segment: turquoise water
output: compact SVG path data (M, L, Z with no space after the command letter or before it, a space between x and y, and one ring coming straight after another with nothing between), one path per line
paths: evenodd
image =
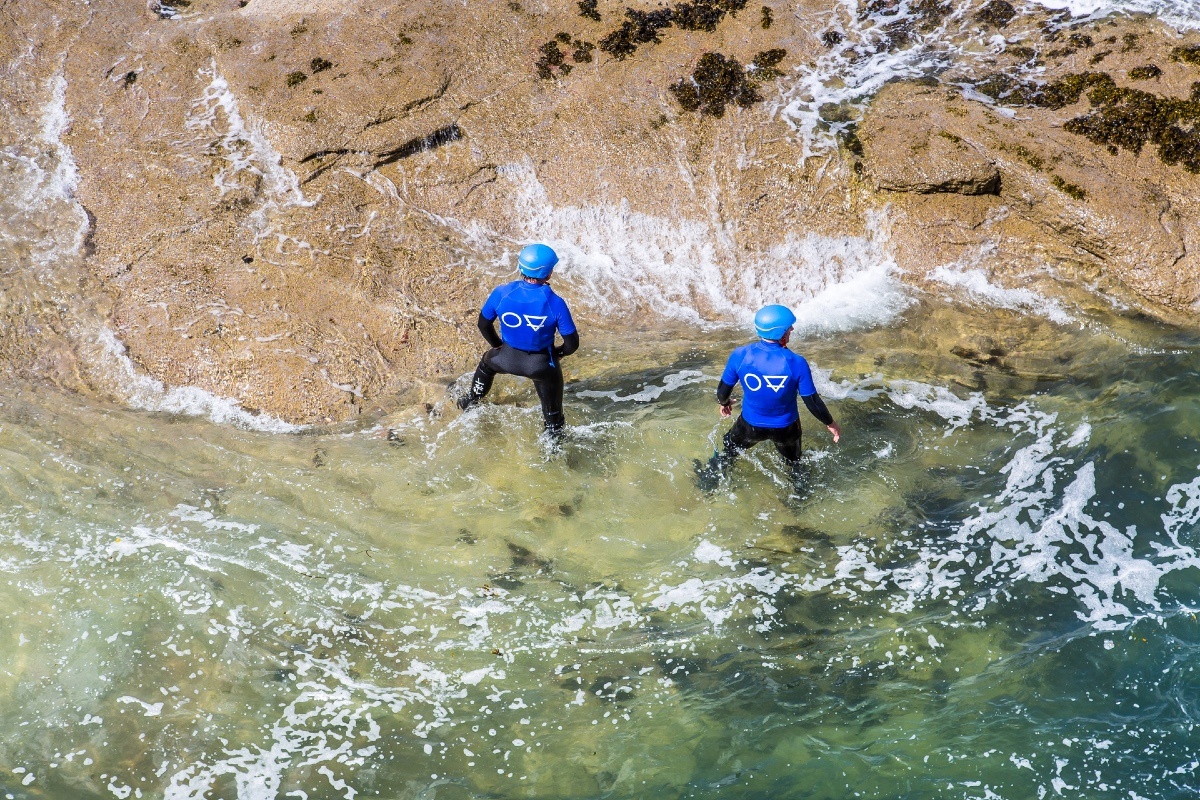
M488 404L463 416L448 403L347 428L271 434L107 407L40 388L7 387L0 410L0 795L21 798L154 797L184 798L783 797L1185 797L1197 794L1197 540L1200 496L1197 336L1132 318L1090 318L1063 325L999 310L927 302L888 327L800 342L846 435L837 447L811 419L805 435L812 493L789 499L777 456L759 447L711 498L692 486L692 460L708 456L723 430L711 393L734 336L593 338L571 362L567 404L572 433L561 454L546 449L530 387L501 378Z

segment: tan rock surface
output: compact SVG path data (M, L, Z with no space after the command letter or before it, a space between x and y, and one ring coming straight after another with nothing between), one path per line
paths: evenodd
M1160 161L1151 145L1136 156L1125 151L1116 154L1062 128L1064 122L1089 110L1086 99L1060 110L1030 107L1004 108L964 99L958 90L901 83L888 86L874 99L859 131L864 143L864 172L868 175L914 169L912 156L891 143L886 150L867 143L948 140L964 144L1000 171L1000 192L996 197L960 198L944 195L880 193L877 200L888 202L896 215L892 234L898 262L917 276L946 263L973 264L997 276L1042 276L1043 283L1071 278L1175 320L1190 319L1200 307L1200 176ZM1167 53L1180 42L1134 20L1117 27L1105 24L1101 32L1139 33L1137 52L1105 56L1102 65L1121 84L1187 98L1190 81L1200 78L1200 68L1170 61ZM1162 65L1164 75L1151 86L1127 78L1128 67L1149 62ZM1091 67L1084 59L1072 57L1049 70L1046 80Z
M682 111L667 87L693 71L702 53L715 50L746 63L766 48L785 47L784 71L828 53L812 20L827 7L815 2L776 13L768 31L751 5L710 32L669 29L623 62L599 51L565 78L537 78L539 47L560 32L595 43L620 22L625 3L601 1L602 23L580 18L573 3L322 2L305 0L193 0L176 8L95 0L89 4L3 5L10 24L1 34L12 118L40 115L50 81L61 74L71 126L62 136L79 168L75 196L91 219L83 266L71 278L148 374L170 385L194 385L295 422L342 419L404 401L432 401L452 378L469 370L481 346L473 318L489 287L511 273L512 255L524 241L590 231L600 241L639 246L650 227L663 237L664 283L679 301L711 319L723 318L731 301L754 304L762 287L787 276L761 274L764 254L799 236L864 234L870 211L887 208L895 257L917 279L942 263L975 259L999 277L1043 273L1080 279L1160 311L1191 309L1200 291L1196 283L1196 177L1142 154L1114 156L1057 126L1079 110L1019 110L1011 119L949 86L889 85L861 125L866 180L835 152L804 159L797 138L771 102L730 109L719 119ZM567 259L560 284L587 330L660 326L641 293L612 284L620 269L585 271ZM1147 23L1125 21L1146 28L1141 51L1107 55L1104 67L1127 69L1152 57L1163 69L1156 91L1182 91L1187 71L1163 55L1171 40ZM40 357L35 337L21 351L73 387L86 383L65 333ZM693 274L703 247L720 270L721 296L713 296ZM999 171L1000 195L918 194L876 190L990 192ZM1053 177L1086 190L1087 200L1074 199L1052 183ZM1050 66L1052 75L1080 68L1066 55ZM772 101L782 85L767 81L761 91Z

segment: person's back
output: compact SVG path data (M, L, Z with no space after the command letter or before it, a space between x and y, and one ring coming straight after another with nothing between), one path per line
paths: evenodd
M571 319L569 310L565 302L546 283L536 284L523 279L519 279L494 289L480 312L486 317L500 322L500 337L505 344L526 352L549 351L554 345L556 330L560 330ZM564 332L572 333L573 329Z
M696 462L698 484L707 491L714 489L739 454L763 441L771 440L789 466L794 482L802 483L801 452L801 429L796 399L800 397L809 411L829 429L836 444L840 439L840 429L817 392L807 359L787 349L796 317L789 309L777 304L761 308L755 317L755 326L761 340L738 348L730 355L717 388L717 396L721 417L732 416L732 394L734 387L740 383L743 388L743 410L723 439L724 452L714 454L707 465Z
M744 391L742 415L750 425L771 428L785 427L798 419L796 397L816 394L808 363L803 357L774 342L760 341L739 348L732 353L722 380L732 386L740 381Z
M523 277L494 289L481 309L477 322L480 332L492 348L482 358L474 374L469 390L457 403L464 411L479 402L489 391L496 375L502 373L530 378L534 383L542 408L546 431L555 438L561 434L566 421L562 410L564 385L560 359L578 350L579 337L568 306L547 284L559 257L547 245L535 244L523 248L517 261ZM555 345L555 332L563 336L563 344ZM500 321L500 333L495 330L496 321Z

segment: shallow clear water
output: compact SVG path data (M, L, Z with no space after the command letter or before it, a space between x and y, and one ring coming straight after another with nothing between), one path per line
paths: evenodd
M805 499L788 498L776 456L759 447L712 498L693 488L692 459L706 456L727 424L718 419L710 392L733 339L599 341L573 359L567 406L573 434L561 454L545 450L529 386L502 378L489 404L464 416L447 407L354 430L266 433L103 407L41 389L7 388L0 411L0 731L0 795L16 797L915 797L1191 797L1197 759L1197 523L1200 513L1197 337L1129 319L1060 326L1009 312L923 303L890 327L802 343L846 438L836 448L815 421L805 431L813 488ZM984 334L1011 344L992 364L965 346Z

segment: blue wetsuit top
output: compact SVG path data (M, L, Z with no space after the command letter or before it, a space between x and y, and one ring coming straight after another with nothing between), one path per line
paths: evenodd
M565 337L577 332L567 303L546 284L536 284L519 279L493 289L481 311L481 316L488 321L500 319L500 336L504 343L516 349L528 352L551 351L552 356L556 330Z
M785 428L798 420L797 395L802 397L810 411L825 424L831 424L832 418L817 394L808 361L776 342L760 341L735 349L727 361L718 391L718 400L728 402L728 393L740 380L744 394L742 416L749 425L765 428Z

